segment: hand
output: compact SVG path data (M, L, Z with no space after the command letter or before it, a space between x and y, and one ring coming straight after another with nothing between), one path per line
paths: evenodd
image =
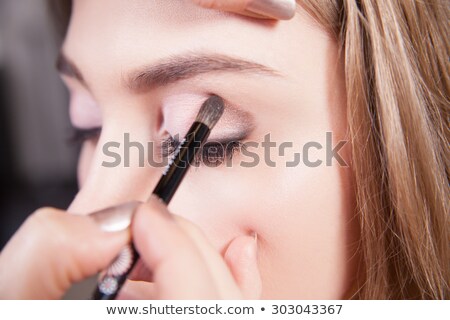
M261 279L258 267L257 256L257 238L252 235L240 235L230 241L222 256L209 242L200 230L194 225L186 220L171 214L160 200L153 198L148 202L139 207L133 220L132 227L133 240L141 259L152 274L153 287L148 291L148 284L143 291L142 283L127 282L122 291L129 298L134 298L134 292L139 290L146 299L256 299L261 298Z
M261 282L257 264L257 245L255 237L245 235L235 238L228 246L223 257L211 246L199 230L187 221L169 214L165 206L157 199L153 199L145 204L132 203L113 208L88 216L71 215L66 212L49 208L41 209L31 215L9 242L0 255L0 299L60 299L71 285L93 275L107 267L130 240L129 225L135 213L131 230L133 234L134 243L144 263L152 273L155 289L147 299L222 299L259 298L261 293ZM133 285L132 281L127 289L127 284L124 289L128 291Z
M195 3L203 7L208 8L233 12L254 17L260 18L282 20L286 20L290 19L295 15L296 5L296 0L191 0Z
M54 299L61 298L71 285L95 274L109 265L121 250L130 240L130 232L125 228L115 232L105 232L102 223L107 227L113 224L107 224L121 216L130 220L133 207L126 205L118 210L110 210L110 221L103 219L94 219L90 216L71 215L66 212L51 208L40 209L31 215L18 230L0 254L0 299ZM121 215L116 215L119 211L124 213Z

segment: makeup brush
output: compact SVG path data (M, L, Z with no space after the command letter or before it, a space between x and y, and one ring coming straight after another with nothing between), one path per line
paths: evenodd
M202 106L195 121L175 153L172 163L166 169L162 177L153 192L153 194L158 196L161 200L167 204L169 203L177 188L186 173L189 166L192 162L204 141L208 138L210 132L222 115L224 110L224 104L222 99L217 96L211 96Z
M169 203L187 172L195 157L201 148L202 144L206 141L211 131L222 115L224 111L224 101L218 96L212 95L203 103L195 121L175 152L153 192L153 194L159 197L165 204ZM102 272L98 282L97 287L93 295L93 299L98 300L110 300L115 299L120 290L139 258L139 255L132 243L124 248L109 268Z

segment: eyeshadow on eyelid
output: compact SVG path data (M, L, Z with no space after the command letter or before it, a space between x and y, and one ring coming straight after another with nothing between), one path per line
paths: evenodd
M93 99L89 95L82 93L72 95L69 106L69 110L70 120L73 126L78 128L85 129L89 129L95 127L100 127L102 124L102 114L100 109Z
M202 103L207 99L208 95L190 94L182 94L169 97L163 102L163 119L162 130L168 132L172 135L183 135L188 131L189 127L193 122ZM226 140L231 137L239 137L246 136L254 128L254 121L251 114L226 102L225 112L214 129L211 134L211 139L222 140Z

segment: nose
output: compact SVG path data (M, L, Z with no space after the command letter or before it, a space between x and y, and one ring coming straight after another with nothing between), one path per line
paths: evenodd
M135 123L131 126L113 125L104 128L95 149L82 157L84 162L88 163L88 168L84 177L78 193L69 208L68 212L79 214L87 214L108 207L131 201L147 201L164 169L160 158L156 166L157 143L154 138L148 138L152 136L148 123L141 127ZM124 131L124 127L129 129Z

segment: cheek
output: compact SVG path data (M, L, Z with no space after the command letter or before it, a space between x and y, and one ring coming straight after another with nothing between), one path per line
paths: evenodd
M306 168L298 168L295 172L286 170L270 195L273 199L273 208L261 209L261 226L266 254L263 261L265 269L267 291L276 293L277 298L318 298L325 299L341 297L346 288L347 282L347 260L350 254L347 250L351 210L351 198L350 173L343 171L339 168L330 168L325 167L316 169Z
M352 194L350 169L334 167L307 168L303 167L291 168L282 167L270 168L261 165L256 168L211 169L207 168L193 169L179 190L170 207L171 211L192 221L201 227L216 247L223 252L230 241L236 236L256 232L258 236L259 254L259 264L263 279L264 293L266 298L303 298L341 298L347 287L349 274L348 267L348 260L352 253L348 251L349 234L352 227L349 223L352 211Z

